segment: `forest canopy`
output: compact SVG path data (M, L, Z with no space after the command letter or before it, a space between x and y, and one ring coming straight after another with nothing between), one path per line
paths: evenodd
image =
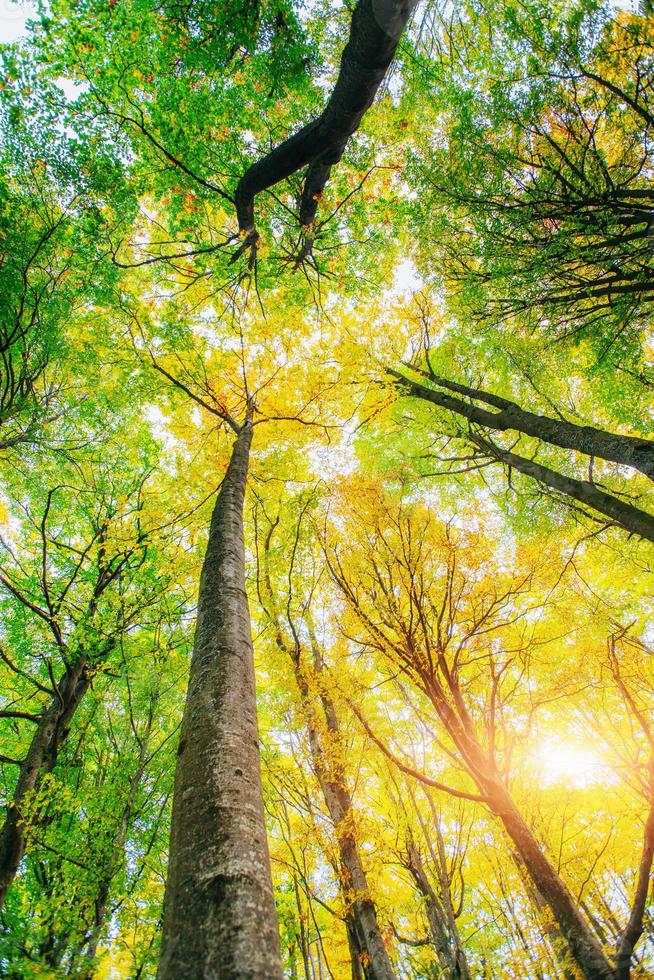
M651 5L598 0L346 0L36 0L23 31L0 48L0 976L14 980L73 977L89 980L646 980L654 977L654 92L654 16Z

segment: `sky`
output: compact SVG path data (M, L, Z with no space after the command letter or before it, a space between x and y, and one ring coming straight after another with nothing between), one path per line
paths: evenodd
M35 15L36 8L34 3L15 3L10 0L0 0L0 43L8 43L18 39L25 34L25 25L27 20Z
M0 43L9 43L25 35L25 22L36 14L36 4L31 2L12 2L12 0L0 0ZM637 7L637 0L613 0L613 5L618 8L635 11Z

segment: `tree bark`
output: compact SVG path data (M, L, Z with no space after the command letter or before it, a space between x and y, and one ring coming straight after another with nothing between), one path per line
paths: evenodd
M20 767L20 773L0 836L0 909L3 905L9 888L15 877L26 850L26 838L23 823L22 805L29 794L38 789L43 776L53 771L61 749L66 739L72 719L82 701L90 684L86 655L81 655L67 668L57 686L56 695L48 707L44 709L26 756Z
M307 713L310 744L316 774L336 833L341 873L341 890L348 905L348 927L350 935L350 945L356 944L365 980L395 980L395 974L382 937L355 833L352 796L342 774L335 769L326 756L315 720L315 711L306 680L298 666L296 677L304 708ZM330 698L323 694L321 698L327 731L337 742L341 737L340 727L334 706Z
M158 980L282 980L278 927L274 903L262 797L252 639L246 590L243 527L243 506L252 434L251 407L234 443L231 459L214 508L200 583L195 639L175 777L169 867L164 906L163 945Z
M400 372L389 370L391 374L398 379L398 384L407 390L410 395L424 399L464 417L470 421L497 431L511 430L520 432L561 448L571 449L588 456L593 456L637 469L654 481L654 442L643 438L616 434L590 426L582 426L563 420L540 415L524 410L515 403L482 390L473 388L438 377L429 378L433 384L497 408L498 412L491 412L446 394L428 386L404 377Z
M615 973L601 946L566 885L548 859L530 828L520 813L491 760L471 733L455 722L449 730L471 773L485 797L492 812L499 818L522 860L534 885L548 905L569 947L571 955L585 980L615 980ZM442 718L452 719L451 709L443 711L443 705L435 703L436 710Z
M542 484L579 502L602 514L631 534L635 534L654 543L654 516L601 490L593 483L566 476L538 462L501 449L478 436L470 435L471 441L488 456L531 477Z
M416 0L359 0L353 12L349 39L342 56L339 73L334 89L321 115L308 124L250 167L241 178L234 193L239 230L256 241L254 205L256 195L308 165L300 206L300 224L311 225L315 217L319 198L328 180L331 167L340 161L349 140L359 127L364 114L370 106L394 56L401 35L415 6Z

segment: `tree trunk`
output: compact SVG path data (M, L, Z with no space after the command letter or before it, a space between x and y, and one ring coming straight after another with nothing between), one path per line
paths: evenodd
M538 482L585 505L601 514L631 534L635 534L644 539L654 542L654 516L599 489L594 483L566 476L542 464L502 449L473 434L469 438L486 455L532 478Z
M278 927L275 912L262 797L252 639L246 590L243 530L243 505L252 433L251 410L235 441L231 459L214 508L200 584L195 641L175 776L169 867L164 907L163 945L158 980L279 980L282 976Z
M615 980L615 972L596 937L564 882L551 864L530 828L520 813L493 762L478 740L465 710L460 689L453 683L453 693L461 713L459 717L435 687L428 693L439 716L449 733L492 812L500 819L523 862L524 866L535 886L549 906L576 964L585 980Z
M498 780L479 778L480 786L487 796L492 810L499 818L517 850L532 881L549 906L563 935L567 942L571 953L585 980L614 980L615 974L596 937L581 913L567 887L549 861L532 832L517 809L508 792Z
M9 888L13 882L26 849L26 841L21 808L26 797L39 787L42 777L54 769L62 746L68 734L70 724L89 686L86 655L82 655L68 666L57 686L55 698L42 714L25 759L21 764L19 777L0 837L0 909L3 905Z
M307 682L299 664L294 661L297 681L303 706L307 715L310 745L315 771L336 833L341 876L340 887L348 906L348 936L351 950L356 947L365 980L395 980L395 974L380 931L375 906L371 896L353 825L353 800L342 774L331 764L324 751L315 718L315 708ZM326 727L330 736L337 742L341 738L340 727L334 705L329 697L322 693L320 700L323 706Z
M438 377L430 378L433 384L497 408L498 412L492 412L446 394L424 384L405 378L401 373L391 370L391 374L398 379L400 386L407 389L409 394L431 402L494 431L510 430L520 432L561 448L569 449L637 469L650 478L654 480L654 442L641 438L616 434L590 426L582 426L563 420L540 415L524 410L515 403L482 390L473 388Z
M636 887L629 919L618 946L616 961L617 965L616 974L616 980L629 980L631 969L631 962L634 949L643 932L643 922L654 855L654 794L650 801L650 805L644 831L643 844ZM652 783L654 789L654 763L652 767Z
M239 228L242 233L256 237L254 203L257 194L308 165L309 169L304 184L300 206L300 224L310 225L315 217L319 198L328 180L331 167L341 159L349 139L359 127L364 114L370 106L394 56L400 38L417 0L359 0L353 12L349 39L342 56L339 73L335 86L322 114L252 165L243 175L236 188L235 199Z

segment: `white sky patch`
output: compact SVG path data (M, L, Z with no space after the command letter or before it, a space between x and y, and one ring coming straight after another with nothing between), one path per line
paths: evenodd
M396 266L394 273L393 292L400 293L417 291L424 287L424 282L419 275L415 266L411 259L405 259Z
M168 419L158 406L150 404L144 407L144 413L150 424L155 437L161 440L166 450L173 450L178 443L178 441L168 427Z
M26 27L27 21L36 17L37 13L35 4L29 2L15 3L10 0L0 0L0 43L11 43L25 37L27 33Z

